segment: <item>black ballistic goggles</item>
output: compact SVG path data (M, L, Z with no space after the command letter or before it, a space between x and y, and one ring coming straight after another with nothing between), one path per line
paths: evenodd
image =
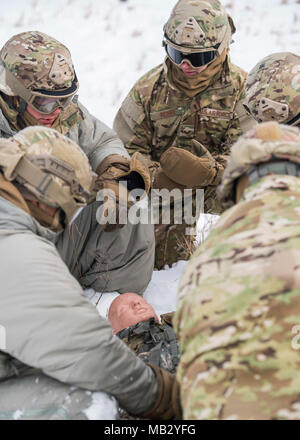
M192 53L187 54L182 52L167 44L166 44L165 48L168 55L172 61L176 64L180 65L184 60L188 60L193 67L196 68L203 66L209 63L215 59L218 54L216 50L212 51Z

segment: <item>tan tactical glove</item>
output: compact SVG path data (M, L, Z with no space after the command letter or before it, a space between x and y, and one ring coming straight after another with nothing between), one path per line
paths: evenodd
M152 364L148 364L151 368L156 376L158 384L158 392L156 400L153 406L147 411L138 415L143 418L147 418L157 420L170 420L174 418L180 420L182 417L182 412L181 408L179 390L179 386L176 380L176 376L161 368L157 366Z
M150 166L149 164L149 169L152 176L152 187L155 189L169 189L167 190L171 191L174 189L180 189L182 192L186 187L175 182L168 177L167 176L163 171L161 166L160 166L159 162L151 162Z
M210 185L217 185L220 183L224 169L224 167L218 163L204 146L197 141L193 140L197 147L197 150L204 153L199 157L183 149L175 147L171 147L160 157L160 162L162 170L168 178L188 188L204 187Z
M133 155L131 159L126 158L120 155L111 155L104 159L96 171L99 176L96 182L96 186L98 190L110 190L109 192L105 191L104 194L106 194L105 209L101 205L97 212L97 219L104 231L112 231L125 225L119 223L121 216L120 214L122 209L127 210L133 203L130 199L129 192L134 189L140 189L148 193L150 189L151 181L150 173L147 165L142 155L138 152ZM114 224L110 222L114 216L116 221ZM121 184L127 182L127 187ZM108 212L113 213L113 215L108 215Z

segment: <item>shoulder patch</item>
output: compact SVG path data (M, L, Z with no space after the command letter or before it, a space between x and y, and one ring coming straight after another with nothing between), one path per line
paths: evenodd
M132 130L134 129L136 124L140 124L144 119L145 116L143 107L140 105L136 104L133 100L129 94L125 99L121 107L121 110L122 114L128 125Z

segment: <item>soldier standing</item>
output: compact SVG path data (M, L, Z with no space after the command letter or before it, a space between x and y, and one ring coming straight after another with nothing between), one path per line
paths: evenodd
M114 121L114 128L124 143L130 155L138 151L156 164L153 180L154 187L172 189L201 188L205 190L205 212L219 214L222 210L216 199L215 190L220 181L233 142L241 135L243 130L253 124L252 118L248 118L242 105L246 73L241 69L230 62L229 48L235 28L232 20L218 0L196 1L178 0L164 28L164 47L167 55L164 63L153 69L145 75L136 83L123 103ZM156 267L161 268L166 264L170 265L180 259L188 259L190 254L188 250L195 237L185 235L186 224L175 225L171 220L170 224L158 224L155 230L156 238Z

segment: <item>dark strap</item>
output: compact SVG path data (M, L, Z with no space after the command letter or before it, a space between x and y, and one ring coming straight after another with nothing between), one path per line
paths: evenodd
M292 119L288 122L286 124L291 126L295 125L299 125L298 124L300 121L300 113L298 114Z
M22 98L20 98L20 105L19 112L19 116L23 119L24 114L26 109L27 104L25 100Z
M179 355L178 346L175 333L172 327L166 324L162 326L160 330L155 326L154 322L150 324L150 333L152 338L157 345L150 351L150 361L159 366L160 357L160 353L162 349L164 344L169 343L170 348L170 352L172 359L172 361L176 369L179 362ZM163 332L160 332L162 328Z
M149 321L144 321L124 329L118 332L117 335L119 338L128 340L128 342L135 336L141 336L147 333L149 333L150 328L149 327ZM154 321L154 318L150 318L153 319Z
M160 356L163 344L163 341L162 341L149 351L149 362L155 365L160 366Z
M290 175L300 177L300 164L286 160L278 160L269 162L265 163L262 163L251 167L247 172L248 178L249 176L249 181L251 185L255 183L265 176L270 174L285 175Z
M164 326L164 331L166 335L168 341L170 345L170 349L173 362L176 368L179 362L179 353L177 341L175 332L174 332L173 328L167 325Z
M148 320L134 325L117 333L117 336L128 341L128 343L135 337L143 336L143 340L138 350L137 354L149 352L149 362L160 367L161 355L164 350L170 353L175 370L179 362L179 353L176 335L172 327L167 324L162 325L157 323L153 317Z

